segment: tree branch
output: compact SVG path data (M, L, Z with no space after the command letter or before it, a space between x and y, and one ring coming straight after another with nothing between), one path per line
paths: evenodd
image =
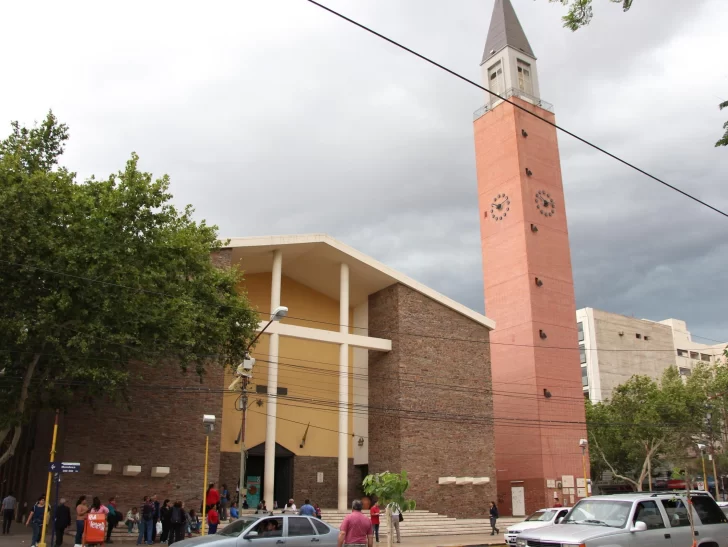
M640 488L638 484L635 480L623 475L619 474L612 465L607 459L604 453L595 438L592 438L592 444L597 450L601 458L611 471L613 476L624 480L632 484L639 490Z
M17 407L17 412L21 421L14 428L14 434L10 444L3 454L0 457L0 465L2 465L10 459L14 454L20 439L22 431L22 417L25 411L25 407L28 396L29 386L37 365L41 357L41 353L36 353L28 367L25 374ZM0 431L0 443L6 438L11 428Z

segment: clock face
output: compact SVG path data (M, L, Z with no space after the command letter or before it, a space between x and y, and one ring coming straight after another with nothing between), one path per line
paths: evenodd
M555 203L553 199L545 190L541 190L536 193L535 198L536 206L542 215L549 217L553 216L555 209Z
M499 221L505 219L509 210L510 202L509 197L505 194L498 194L492 201L490 206L490 210L491 218L495 221Z

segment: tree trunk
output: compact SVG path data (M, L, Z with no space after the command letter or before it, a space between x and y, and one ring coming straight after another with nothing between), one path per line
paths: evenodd
M651 471L652 473L651 460L651 455L648 459L648 490L651 492L653 490L652 485L652 478Z
M392 521L392 515L391 506L388 504L386 508L386 513L385 511L386 516L388 529L387 540L387 547L393 547L393 536L395 532L394 527Z
M24 377L20 395L16 409L20 420L22 420L25 410L25 406L28 396L29 386L41 354L39 353L34 355L27 369ZM0 457L0 466L7 462L14 454L20 439L22 432L22 426L19 422L14 428L14 433L10 445ZM4 440L12 427L10 427L0 432L0 438Z

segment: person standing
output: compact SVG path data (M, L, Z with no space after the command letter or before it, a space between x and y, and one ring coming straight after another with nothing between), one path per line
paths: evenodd
M15 511L17 504L17 500L13 495L12 490L2 501L3 525L3 535L6 535L10 533L10 526L13 520L15 515Z
M227 520L228 516L228 506L230 501L229 499L230 495L226 484L222 484L222 489L220 495L220 515L222 520Z
M309 499L305 499L303 504L300 509L299 512L300 515L311 516L316 516L316 511L314 507L310 504L310 500Z
M181 501L176 501L170 509L170 518L168 544L171 545L176 542L184 540L187 520L183 505Z
M41 537L41 532L43 525L45 514L45 496L41 496L33 507L26 522L26 526L32 525L33 535L32 533L31 547L36 547L40 541Z
M150 546L153 542L154 514L154 503L148 496L144 496L141 512L141 519L139 522L139 533L136 545L141 545L144 540Z
M291 513L295 514L297 512L297 508L293 498L292 497L284 507L283 512L284 513Z
M209 534L212 535L216 534L217 529L220 522L219 515L217 511L216 506L212 506L207 515L208 525Z
M160 521L160 504L157 498L156 494L152 496L152 500L154 508L154 512L152 530L152 543L154 543L158 534L157 529L157 525Z
M108 508L107 522L106 543L109 544L114 543L111 539L111 535L113 530L121 519L120 514L117 510L115 497L111 497L106 505L107 510Z
M372 524L369 518L362 514L362 502L356 499L352 504L352 512L345 517L340 527L340 534L339 532L337 547L347 547L351 546L358 547L372 547L373 543L373 531Z
M217 507L220 501L220 495L218 491L215 487L215 483L210 483L207 490L206 494L206 498L205 502L207 511L210 511L212 507L218 508Z
M65 498L61 498L58 506L55 511L54 525L55 527L55 545L59 547L62 545L64 532L71 525L71 513L70 509L66 504Z
M88 505L86 501L86 496L82 495L78 500L76 504L76 526L75 545L79 546L82 545L85 522L89 509Z
M556 496L554 499L554 506L555 508L559 508L563 507L563 506L559 500L558 496L557 498Z
M499 514L498 509L495 502L491 500L489 512L490 522L491 528L492 530L490 535L492 536L499 533L499 529L496 526L497 519L499 518Z
M172 507L169 505L170 501L169 499L165 499L159 511L160 520L162 525L162 532L160 536L160 543L166 543L168 542L171 525L171 513Z
M401 509L397 503L390 504L391 516L391 526L395 533L397 538L396 543L401 543L400 527L400 523L403 519L402 513Z
M381 511L379 507L378 501L376 500L370 509L370 517L373 529L376 542L379 542L380 516Z

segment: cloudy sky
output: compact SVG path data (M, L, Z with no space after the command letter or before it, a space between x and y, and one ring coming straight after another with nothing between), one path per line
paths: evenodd
M251 0L199 2L151 2L12 2L4 6L0 26L4 84L0 89L0 123L40 120L50 107L71 128L72 139L64 162L81 176L104 176L121 168L132 150L140 154L144 170L171 175L176 202L195 205L198 216L218 225L225 236L326 232L479 311L484 310L471 113L484 103L484 93L339 20L303 0ZM636 0L629 14L607 0L596 0L593 25L574 34L561 27L562 6L542 0L512 0L538 59L542 98L554 104L558 123L724 210L728 209L728 150L713 147L728 116L716 106L728 97L728 51L725 46L728 11L723 0ZM695 335L728 340L728 302L725 285L728 269L728 220L561 134L560 143L578 304L657 320L669 317L684 318ZM325 0L329 5L476 80L494 0Z

